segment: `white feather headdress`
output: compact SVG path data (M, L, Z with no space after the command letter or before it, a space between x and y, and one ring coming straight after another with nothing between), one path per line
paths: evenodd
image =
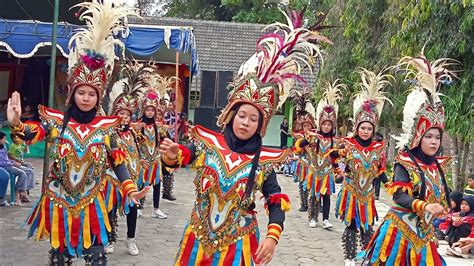
M118 45L124 53L124 44L118 39L114 37L114 32L122 31L127 29L127 15L134 15L138 16L135 9L126 7L123 0L94 0L91 2L85 2L78 4L73 7L79 7L83 11L80 18L85 20L86 26L77 30L77 31L71 38L69 42L70 51L68 64L69 70L70 89L67 102L68 103L75 88L80 85L86 84L96 89L101 99L105 88L113 70L115 55L115 45Z
M420 55L416 57L405 56L399 62L399 66L407 69L406 79L412 82L413 86L407 98L403 113L403 119L402 126L403 132L399 137L394 137L397 141L397 148L407 147L410 149L417 147L424 134L431 128L435 128L444 129L445 119L444 108L439 96L441 95L438 91L442 83L451 83L454 78L457 78L457 73L461 70L450 70L447 68L459 65L458 61L447 58L442 58L430 63L424 55L422 50Z
M359 124L363 122L371 122L375 128L379 121L385 101L391 102L386 96L387 93L382 90L387 86L391 84L390 79L394 80L393 75L385 74L389 68L384 68L377 74L364 68L360 68L359 73L361 78L360 87L361 90L356 94L353 104L353 112L354 130L356 130Z
M324 92L321 99L318 103L316 110L316 115L317 125L319 129L321 127L321 123L327 120L332 122L334 129L337 125L338 107L338 103L342 98L342 90L347 90L347 85L339 83L340 79L336 79L332 84L330 82L326 82L324 89Z

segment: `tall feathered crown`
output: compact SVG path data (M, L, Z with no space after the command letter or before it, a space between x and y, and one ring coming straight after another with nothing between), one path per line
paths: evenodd
M178 79L175 77L165 77L155 72L149 77L149 88L144 99L143 103L143 107L142 111L143 111L150 106L154 107L157 112L164 114L166 106L168 105L170 100L169 93L174 89L172 86Z
M303 130L303 125L307 123L311 125L311 128L316 128L315 117L314 119L315 111L314 107L311 101L312 95L312 90L307 86L303 86L303 89L296 89L291 91L289 95L295 105L296 109L296 119L292 128L297 131Z
M303 66L307 66L311 67L317 56L320 56L319 44L312 43L316 41L323 42L327 42L327 38L320 36L318 32L309 30L303 27L303 12L299 13L293 11L288 14L284 13L287 19L288 25L277 23L271 24L266 28L275 28L274 32L263 35L257 42L257 52L246 62L241 67L237 76L229 86L230 92L228 98L228 103L219 117L217 123L220 127L224 127L230 121L233 116L233 111L236 105L245 103L255 106L263 116L263 123L261 128L260 135L264 136L270 119L274 113L286 99L290 90L296 81L305 82L300 74Z
M138 16L135 9L126 7L123 0L94 0L91 2L84 2L76 5L73 7L80 7L83 11L80 18L86 21L86 27L79 29L71 38L69 43L70 49L69 60L68 64L69 68L69 82L70 88L66 104L69 104L73 93L76 88L81 85L87 85L92 87L97 90L99 98L101 99L105 88L113 70L115 57L114 48L117 44L124 52L124 44L118 39L114 38L114 32L119 32L127 29L127 15L134 15ZM101 104L99 99L98 106Z
M397 148L407 147L411 149L418 146L424 134L431 128L438 128L443 130L445 125L445 117L444 108L439 96L441 95L438 91L440 84L447 83L451 83L453 78L457 78L456 73L461 70L450 70L447 68L460 64L458 61L447 58L443 58L436 60L432 63L427 60L422 51L419 56L415 57L404 56L399 62L399 66L405 67L407 71L406 79L413 81L414 86L411 89L406 101L403 112L403 120L402 125L403 133L399 136L394 138L397 140Z
M332 84L330 82L326 82L323 95L317 106L316 113L317 125L319 129L324 121L329 121L333 124L333 128L337 128L338 105L338 102L342 99L341 94L341 90L346 90L347 86L344 84L338 84L340 79L336 79Z
M384 87L391 84L389 79L394 79L393 75L383 74L389 69L387 68L383 69L377 74L364 68L360 68L359 73L361 78L360 87L361 90L356 94L353 104L353 111L354 131L356 131L360 123L365 122L370 122L375 127L377 126L382 112L385 101L392 102L384 95L387 93L382 91Z
M140 101L149 85L149 75L155 70L146 64L142 64L136 61L128 61L123 70L124 78L115 83L109 95L109 111L110 115L116 115L121 110L126 110L133 114L138 114L140 107Z

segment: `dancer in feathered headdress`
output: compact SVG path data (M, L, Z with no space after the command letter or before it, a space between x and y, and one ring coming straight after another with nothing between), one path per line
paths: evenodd
M335 138L335 130L337 126L338 102L341 98L341 90L347 87L343 84L338 84L338 79L335 82L326 84L322 97L317 106L316 113L317 131L307 131L305 135L296 142L296 149L302 149L306 157L310 158L308 166L306 170L306 187L309 192L309 206L308 213L309 227L316 227L318 219L319 205L322 206L323 218L323 228L328 229L333 226L329 221L330 199L330 195L335 192L335 182L334 173L331 160L327 155L337 144L339 140ZM322 204L317 204L322 198Z
M383 91L393 77L385 73L385 69L377 74L362 67L359 72L361 78L360 91L356 94L353 107L354 136L345 138L340 142L345 148L333 150L330 155L334 160L336 174L343 176L343 186L338 196L336 204L336 217L340 218L347 226L342 237L346 261L346 265L353 265L356 252L356 232L360 231L360 242L364 248L372 235L372 227L377 217L374 198L373 179L380 178L386 185L388 180L385 174L385 146L383 142L372 140L380 118L385 101L389 101ZM345 172L340 171L337 161L343 157L346 165Z
M51 149L52 162L41 197L33 209L26 222L30 226L29 237L34 235L37 240L49 239L51 244L50 265L71 265L73 256L84 257L87 263L94 265L107 262L103 248L108 242L107 234L111 230L101 186L104 175L108 169L112 169L120 181L124 193L136 203L147 191L137 192L124 163L125 153L117 146L114 128L119 125L119 118L97 116L104 90L113 67L114 57L114 45L124 45L113 36L113 31L125 28L124 20L127 15L135 14L134 10L124 7L119 1L84 2L76 6L84 8L82 16L87 25L72 37L73 47L70 56L68 109L65 113L42 106L38 109L43 123L28 122L22 124L19 119L21 112L20 96L16 91L8 101L9 122L14 132L24 132L26 140L33 142L47 138L53 141Z
M152 185L154 190L153 199L154 210L151 215L154 218L164 219L168 217L164 212L160 210L160 193L162 180L166 177L166 185L168 186L170 183L169 179L172 174L161 164L161 157L159 151L159 143L166 138L172 138L168 132L169 126L164 124L164 118L166 107L169 103L169 95L174 79L161 76L155 71L149 78L149 86L142 103L141 115L140 119L142 123L140 129L141 137L139 141L142 160L142 169L139 181L139 185Z
M459 63L451 59L443 58L430 63L422 53L416 57L403 57L400 61L400 65L407 68L407 77L414 81L414 85L407 99L404 107L402 127L403 133L397 138L399 150L394 168L394 181L388 192L393 193L394 205L388 212L379 228L365 251L359 255L370 265L399 265L404 263L408 265L417 265L421 262L431 265L447 265L437 250L437 242L432 223L434 218L442 214L449 206L448 194L449 190L444 174L450 158L437 156L441 143L445 120L444 106L440 100L438 90L441 84L456 78L456 71L447 69Z
M265 133L270 119L295 82L305 82L300 75L303 66L311 63L318 54L318 46L308 41L320 35L302 28L302 13L293 20L288 17L288 25L274 24L275 32L262 36L257 43L257 53L243 65L238 75L230 86L229 102L218 118L218 125L224 129L222 135L197 125L192 131L196 151L194 165L197 169L196 184L196 202L185 230L176 259L176 265L198 265L212 262L216 265L239 265L264 264L270 261L283 228L284 212L290 208L288 195L281 194L274 170L275 164L280 162L286 157L287 151L275 150L262 147L262 138ZM263 192L269 214L269 224L266 238L262 242L258 253L258 225L254 211L256 192L259 190ZM163 142L164 161L169 161L168 164L175 163L179 157L175 148Z
M311 102L312 96L312 90L306 86L302 87L304 88L291 91L289 96L292 100L296 107L296 118L293 124L293 137L300 139L304 138L305 132L310 132L316 128L315 117L314 119L315 111L314 107ZM296 141L296 148L298 156L298 161L294 177L294 181L298 183L300 198L300 207L298 211L305 212L308 210L308 199L307 180L306 178L311 171L311 154L304 153L300 152L299 143Z
M135 129L139 124L131 120L140 113L140 101L149 85L148 78L150 74L154 72L153 68L146 64L139 63L135 61L128 61L123 70L124 78L116 82L109 93L109 114L121 117L121 125L115 129L119 140L119 147L126 152L124 163L130 173L130 177L137 188L142 190L143 186L138 185L141 169L141 159L139 142L139 134ZM123 211L127 216L127 244L129 255L138 255L139 251L135 241L135 233L138 209L136 205L129 202L120 188L120 183L113 171L109 170L105 176L103 189L104 198L108 199L106 203L106 207L109 214L109 220L111 224L111 232L109 235L109 243L105 248L106 252L109 254L114 252L117 235L117 210Z

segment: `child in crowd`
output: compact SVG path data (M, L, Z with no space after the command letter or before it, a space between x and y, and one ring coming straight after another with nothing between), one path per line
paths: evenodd
M467 180L468 184L467 185L464 189L464 193L462 193L466 196L474 196L474 174L470 174L472 175L469 175Z
M446 236L445 234L449 227L450 223L450 222L447 221L446 216L440 218L433 221L433 224L435 228L435 234L439 240L444 240ZM449 194L450 202L449 214L458 213L461 211L460 207L463 194L458 191L454 191Z
M33 172L29 169L14 161L12 161L8 158L6 144L6 135L4 132L0 132L0 166L4 169L10 174L17 176L17 181L15 185L15 189L16 197L15 205L21 205L21 202L30 202L30 201L26 192L29 182L31 185L31 178L34 184L34 177Z
M450 247L456 242L465 237L474 237L474 201L474 196L464 196L461 201L460 208L460 212L456 213L452 213L448 215L446 219L450 224L447 232L446 233L448 242Z
M28 151L28 147L24 141L24 134L19 132L15 134L10 134L13 143L10 146L8 153L9 159L16 162L22 166L21 169L26 172L28 177L27 186L27 190L31 190L34 189L35 185L34 170L32 165L24 160L24 154ZM22 201L29 202L23 196Z

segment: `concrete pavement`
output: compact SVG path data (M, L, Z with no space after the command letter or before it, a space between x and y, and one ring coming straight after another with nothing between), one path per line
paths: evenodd
M162 220L150 217L152 211L151 192L148 197L142 217L139 218L136 239L140 252L138 256L128 256L125 243L126 235L126 221L124 217L119 217L119 240L116 246L116 252L110 256L109 265L173 265L175 253L178 247L185 221L188 217L194 201L194 187L193 182L194 172L181 168L176 175L174 194L179 200L172 202L161 200L161 209L169 215L168 219ZM331 230L322 229L320 221L317 228L307 228L307 213L298 213L299 203L297 188L291 177L279 176L279 181L283 191L289 195L292 202L292 209L287 215L284 232L276 250L275 255L270 265L343 265L343 254L341 244L341 236L345 226L334 218L333 212L335 201L335 196L332 201L330 221L335 227ZM45 241L26 240L27 229L20 227L31 208L32 203L21 206L0 207L0 265L46 265L48 261L49 242ZM268 221L262 204L257 204L258 217L262 234L266 232L265 228ZM382 200L377 202L377 209L381 218L388 209L386 195L382 193ZM445 257L449 265L474 265L474 260L453 259ZM41 176L42 160L32 160L39 178ZM31 198L37 200L40 186L31 193ZM74 265L84 265L83 260L76 259Z

